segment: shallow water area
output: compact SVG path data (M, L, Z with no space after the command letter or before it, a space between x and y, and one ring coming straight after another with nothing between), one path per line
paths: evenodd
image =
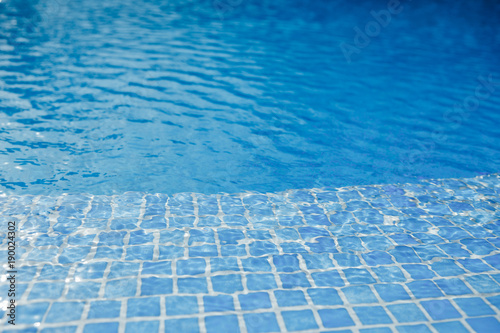
M492 175L475 178L424 181L420 184L377 185L293 190L280 193L247 192L236 194L210 195L187 193L172 195L131 192L120 195L9 196L1 198L1 215L4 220L16 220L19 226L18 241L17 322L15 327L6 324L6 317L1 309L3 332L229 332L363 332L368 329L386 332L497 332L500 328L500 200L500 176ZM0 295L6 295L9 283L0 281ZM6 234L0 234L3 240L0 255L5 256Z
M398 14L393 14L388 24L347 59L340 46L343 42L355 46L355 27L362 29L375 20L370 12L387 11L387 1L356 1L356 5L339 1L230 1L221 9L211 1L35 1L3 0L0 4L0 190L14 194L58 195L65 193L119 194L128 191L160 192L237 193L249 190L273 192L297 188L412 182L432 178L457 178L499 172L500 85L482 88L480 78L499 81L500 7L495 1L437 1L422 3L402 1ZM483 97L476 108L462 109L480 86Z

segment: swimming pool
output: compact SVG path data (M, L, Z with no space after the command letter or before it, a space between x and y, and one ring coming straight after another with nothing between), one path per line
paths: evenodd
M426 4L408 1L357 1L355 5L338 1L252 1L248 0L134 1L1 0L0 5L0 256L0 332L177 332L500 332L500 128L500 62L500 5L490 1L438 1Z
M28 1L5 0L0 3L1 89L1 125L0 186L7 193L45 194L78 193L108 194L136 191L169 193L194 192L209 194L219 192L237 193L248 190L270 192L296 188L410 182L421 179L470 177L499 171L500 85L490 85L479 92L485 97L475 102L476 89L490 78L500 82L498 5L493 2L440 1L424 5L403 1L384 27L366 42L354 29L368 30L376 20L370 12L388 11L388 1L356 1L356 6L338 1L250 1L246 0L188 1L87 1L76 3L64 0ZM345 44L357 49L346 59Z

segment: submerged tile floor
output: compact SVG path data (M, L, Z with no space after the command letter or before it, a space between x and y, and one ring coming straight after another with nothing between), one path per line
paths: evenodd
M31 196L0 196L2 226L0 257L6 263L7 220L15 220L19 226L17 241L17 301L16 326L8 325L5 313L8 284L4 276L0 281L1 315L0 330L32 332L296 332L500 332L500 176L490 175L469 179L436 180L415 184L347 187L338 189L312 189L269 194L252 193L207 195L184 193L171 196L133 192L114 196L68 195L57 197Z

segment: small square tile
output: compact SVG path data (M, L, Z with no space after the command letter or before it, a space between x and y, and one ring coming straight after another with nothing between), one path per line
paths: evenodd
M457 321L449 321L447 322L443 322L433 323L432 326L440 333L447 333L451 332L456 333L469 333L468 329L465 328L461 322Z
M414 281L406 284L416 298L421 298L438 297L445 296L434 283L433 281L427 280L421 280L419 281Z
M137 284L137 279L121 279L119 280L115 280L107 281L105 288L105 292L104 296L107 298L128 297L135 296Z
M126 328L125 333L134 333L153 332L158 332L160 323L158 322L160 321L140 321L138 322L129 322L126 324Z
M345 285L340 275L337 271L326 271L322 272L317 272L311 273L311 275L317 286L324 287L322 286L341 287Z
M44 265L39 277L38 276L38 280L64 280L68 274L69 270L69 267L65 266L55 265Z
M496 293L500 292L500 286L489 276L484 274L480 274L482 275L469 276L464 279L478 292L481 293Z
M45 299L58 299L62 294L65 284L66 283L60 282L51 283L47 282L42 282L38 283L35 283L29 295L28 300Z
M238 319L236 315L226 315L224 316L207 316L205 319L205 326L208 333L238 333L240 332Z
M85 333L92 333L113 332L118 332L119 323L117 322L106 322L104 323L100 323L86 324L83 331Z
M329 256L329 254L301 254L301 255L305 262L308 269L320 269L324 270L329 268L333 268L335 267L332 261Z
M80 320L83 312L84 304L83 302L56 302L52 304L52 305L45 319L45 322L50 323L57 323L69 321Z
M121 248L116 248L106 247L102 246L104 247L98 247L95 254L94 259L119 259L122 257L123 249Z
M481 317L479 318L472 318L466 319L467 323L477 332L500 332L500 323L497 318L493 317Z
M233 311L235 310L234 305L233 297L230 295L219 295L215 296L203 296L203 301L205 312L218 312Z
M454 299L455 303L470 317L476 316L491 315L495 315L495 311L480 298L478 297L473 297L471 298L458 298Z
M364 269L360 269L352 268L350 269L344 269L343 271L349 283L354 284L367 284L376 283L376 281L368 270Z
M371 290L369 286L362 285L360 286L350 286L342 288L342 291L350 304L374 303L378 303L378 300Z
M431 333L432 331L424 324L418 324L416 325L401 325L396 327L399 333Z
M16 318L16 324L34 324L37 322L41 322L43 317L49 306L49 302L38 302L36 303L32 303L24 305L18 305L16 312L19 314L23 315Z
M268 294L263 292L257 292L259 293L241 294L238 297L242 310L245 311L270 308L272 307Z
M101 282L74 282L69 284L68 293L67 291L66 298L69 299L82 299L97 298L101 286Z
M347 310L343 308L337 309L322 309L317 311L320 317L324 327L329 328L333 328L353 326L355 325Z
M215 245L202 245L200 246L194 246L189 248L189 256L192 257L213 257L218 255L217 246Z
M385 302L392 302L402 300L408 300L411 298L402 286L398 284L375 284L375 288L377 292L380 296Z
M208 293L207 285L207 281L206 278L178 278L177 283L179 293L186 293L193 294L204 293Z
M140 245L136 246L130 246L126 248L126 253L125 260L141 260L143 261L148 260L152 260L153 258L154 246L152 245L145 245L143 246Z
M168 316L185 315L198 313L198 304L196 296L166 296L165 299L165 305L167 317Z
M441 320L452 319L461 317L460 313L453 307L449 300L434 300L430 301L422 301L421 303L424 308L431 317L435 320Z
M392 321L385 311L381 306L366 306L362 307L355 307L353 308L357 315L363 325L387 324L392 324Z
M276 281L274 275L272 274L248 274L247 277L247 288L250 290L261 290L276 289L277 287Z
M216 257L210 259L211 270L212 274L213 272L226 271L239 271L239 267L238 265L237 258L235 257Z
M315 305L339 305L344 304L340 297L336 289L330 288L311 288L307 290L307 292L311 298L311 299Z
M426 279L430 279L436 276L436 275L433 271L432 272L428 266L419 264L410 264L406 265L401 266L410 274L413 279L418 280Z
M241 261L244 271L249 272L271 272L271 267L269 262L267 258L247 258L245 259L241 259Z
M175 333L184 332L195 333L199 333L199 328L198 319L196 318L184 318L182 319L170 319L165 321L165 333Z
M206 266L206 264L205 259L199 258L195 258L193 259L181 260L177 260L176 265L176 271L177 275L194 275L205 274Z
M415 303L405 303L401 304L386 305L389 310L400 323L427 321L427 317L424 314L418 307Z
M312 310L301 310L299 311L282 311L281 313L285 323L286 328L290 331L307 330L317 329L318 327L313 314Z
M213 289L216 292L226 293L231 294L243 290L243 288L240 275L232 274L227 275L223 275L213 276L211 278Z
M185 252L183 247L175 246L161 246L160 244L159 249L159 258L160 260L169 259L174 259L179 258L184 256L184 252Z
M305 273L300 272L302 273L284 274L279 274L282 284L283 288L289 289L287 288L306 287L310 287L310 284L305 274Z
M431 269L439 275L442 276L446 277L451 276L456 276L464 274L465 272L464 270L457 266L453 260L440 260L442 261L435 262L431 264Z
M132 276L137 276L139 272L140 264L141 263L121 262L116 261L111 264L110 272L108 275L108 279L123 277Z
M260 256L267 255L278 254L278 250L275 244L272 243L268 241L256 241L250 244L249 245L249 249L250 255L255 256Z
M75 333L77 330L77 326L62 326L58 327L50 328L45 328L41 330L41 333ZM30 332L36 333L38 329L34 328L34 330L24 329L23 332L26 333L32 333ZM12 333L16 331L12 331L8 330L10 331L3 331L7 333Z
M127 300L127 317L129 318L133 317L152 316L160 316L160 297L147 297L145 298L131 298Z
M171 275L172 273L172 262L170 261L166 261L152 262L144 261L142 267L141 275L150 275L148 274L157 275Z
M75 271L74 276L75 278L84 279L99 279L103 278L104 272L105 271L108 264L105 262L93 262L95 263L82 264L78 264Z
M252 313L248 314L243 314L244 319L247 329L248 333L260 333L277 332L281 332L274 313Z
M93 318L116 318L120 316L121 302L119 301L111 301L105 300L107 301L94 301L90 303L90 309L87 317L92 319Z
M434 280L435 283L444 291L446 295L458 295L471 294L472 292L465 284L463 281L457 278L453 278L449 279L442 279Z
M289 272L300 271L301 269L299 263L299 261L296 255L281 255L277 256L273 256L273 262L278 272Z
M394 266L381 266L377 267L373 267L372 270L377 276L381 282L404 282L407 280L402 271L398 267Z
M147 278L141 278L141 296L155 295L170 294L173 292L173 278L167 278L149 277Z
M274 294L280 307L295 306L307 305L307 302L302 291L298 290L276 290L275 289Z

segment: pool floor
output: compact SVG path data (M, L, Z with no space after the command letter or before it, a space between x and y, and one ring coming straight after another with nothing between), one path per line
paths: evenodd
M489 175L468 179L429 180L419 184L381 185L295 190L278 193L247 193L207 195L183 192L172 196L134 192L110 196L85 194L54 197L23 195L0 196L1 218L4 226L0 234L2 263L7 263L7 221L16 221L15 300L16 307L15 326L8 324L8 266L3 264L0 291L0 331L34 332L367 332L500 332L500 175Z

